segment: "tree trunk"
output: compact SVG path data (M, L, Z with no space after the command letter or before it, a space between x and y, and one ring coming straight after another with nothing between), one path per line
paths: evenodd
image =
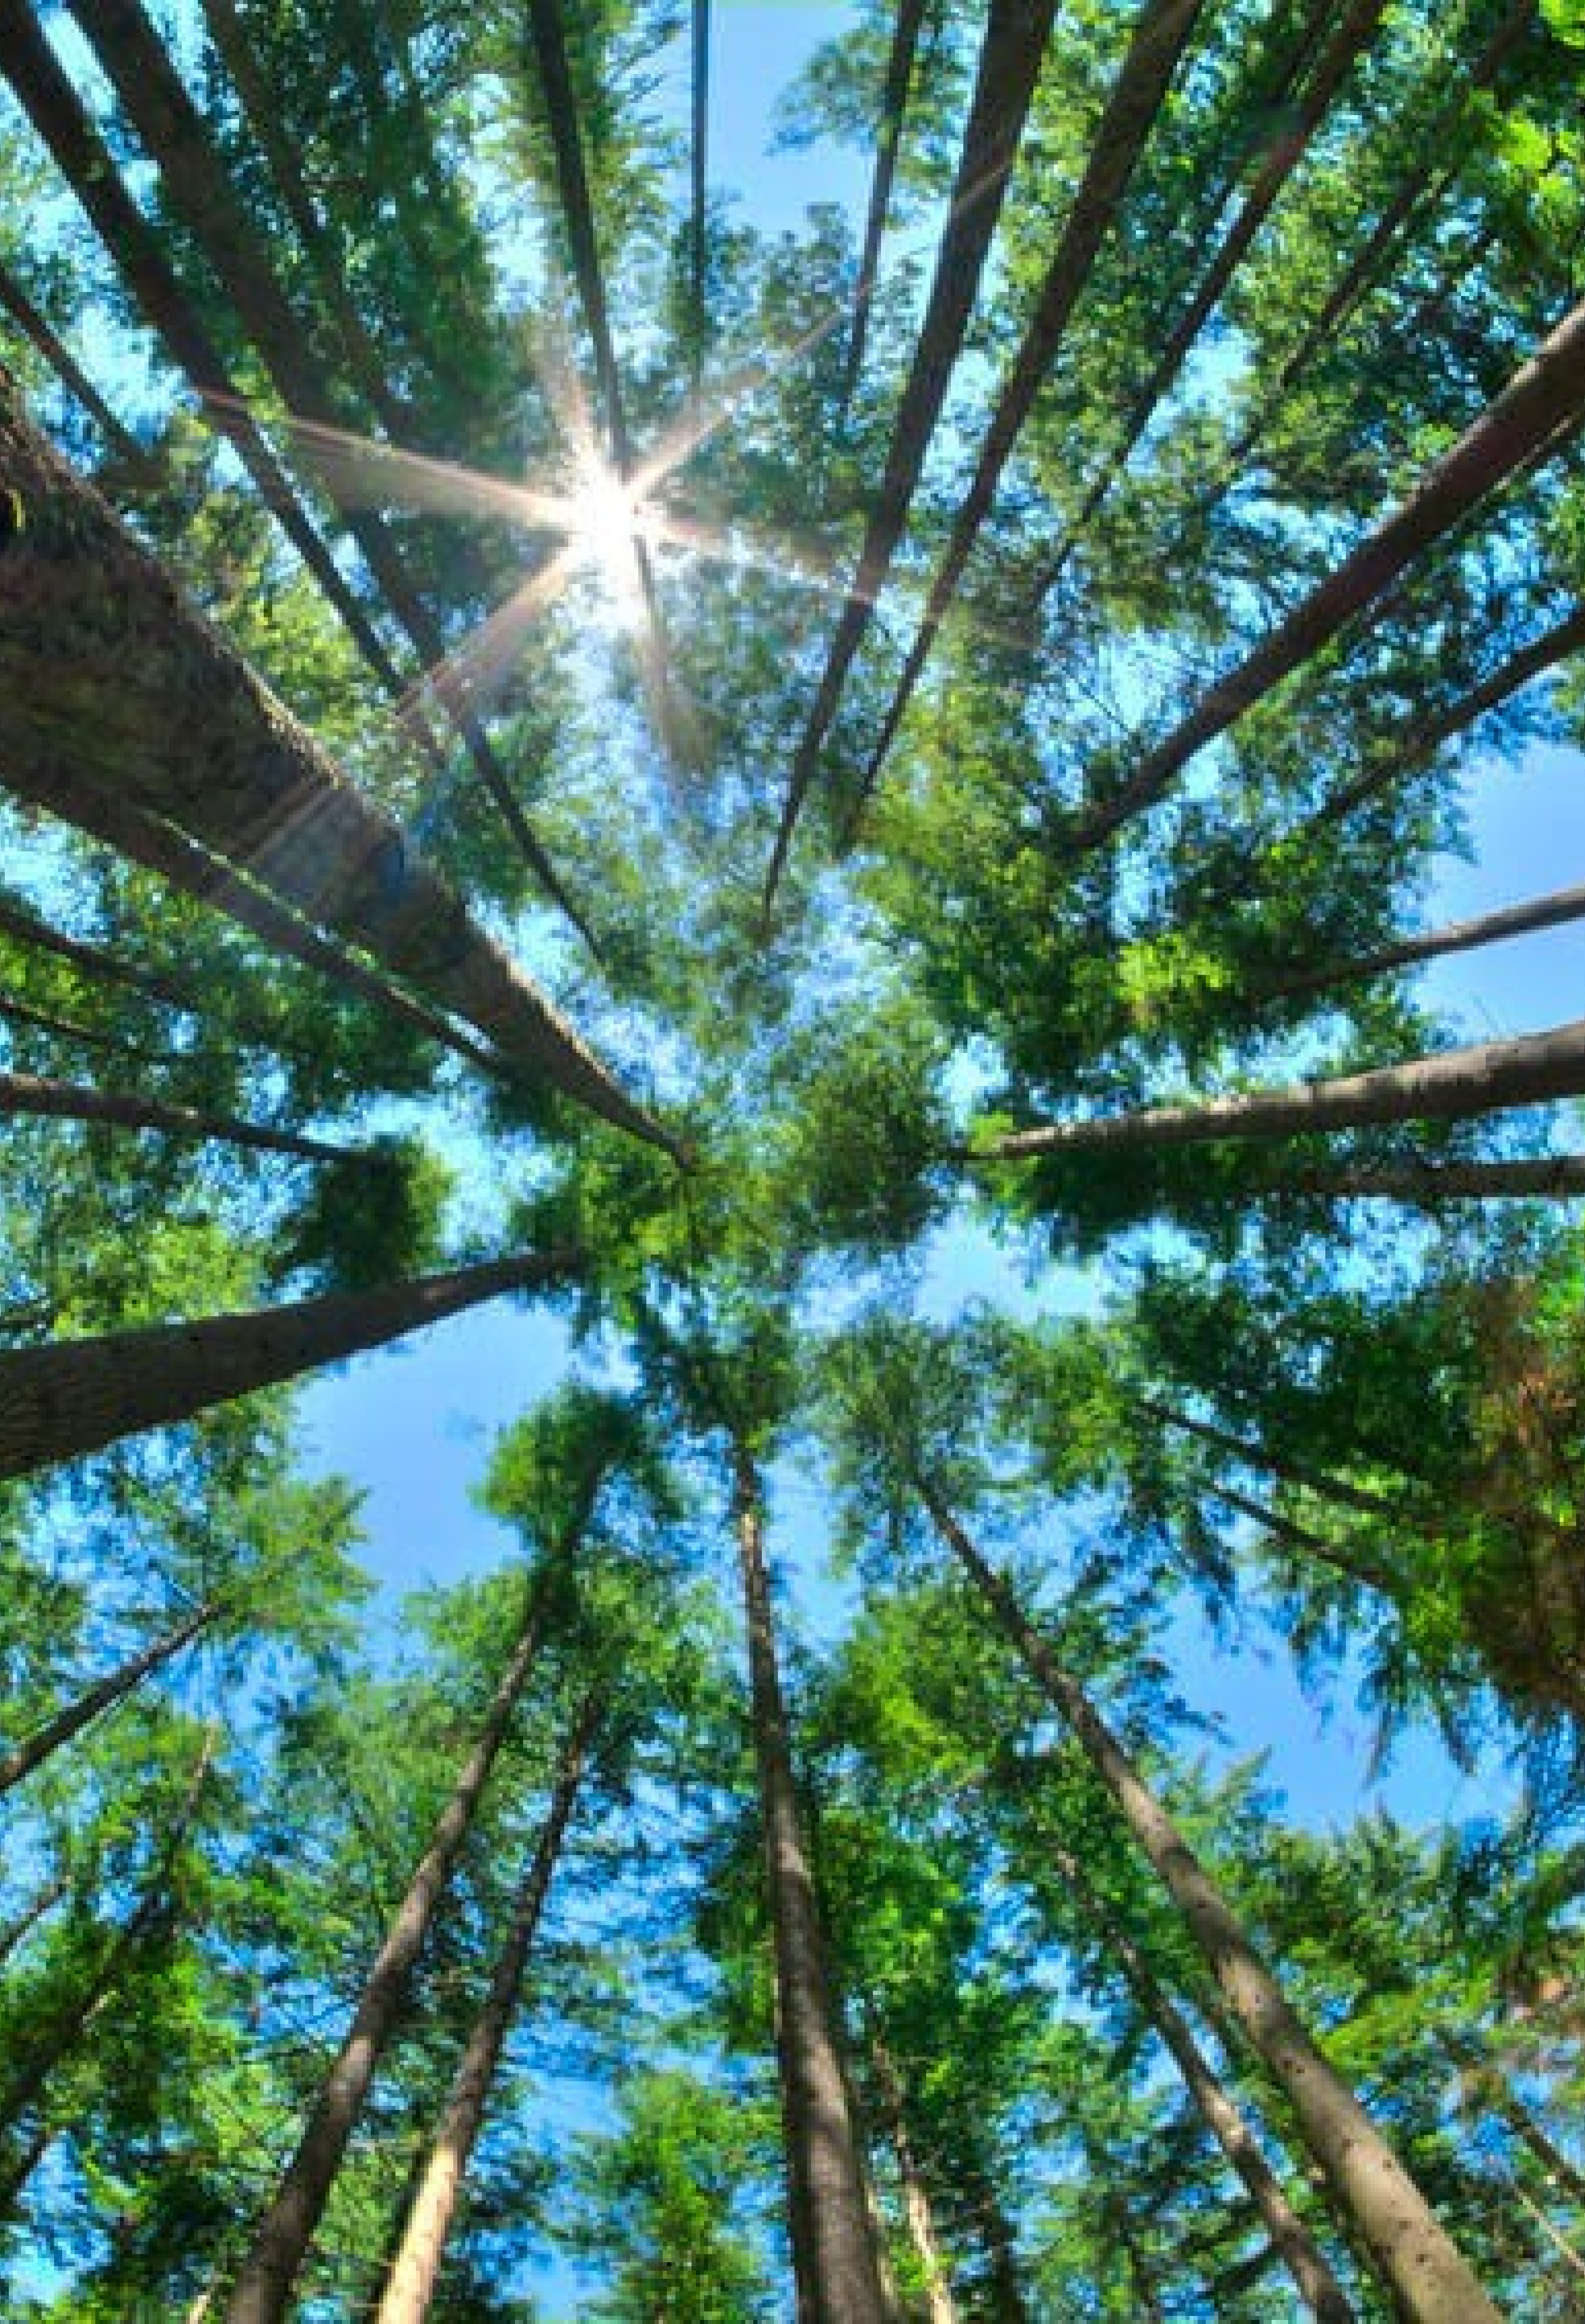
M522 1630L447 1803L439 1816L363 1988L350 2028L233 2288L226 2324L279 2324L289 2311L293 2286L400 2010L422 1944L447 1886L532 1667L543 1628L545 1567L531 1582Z
M124 962L103 947L69 936L52 927L28 907L0 895L0 933L29 947L55 954L88 975L115 982L154 1001L185 1010L193 1005L174 983L142 967Z
M778 2002L778 2044L788 2172L791 2237L800 2299L814 2324L886 2324L887 2303L842 2068L837 2010L827 1971L814 1884L799 1817L762 1549L762 1491L756 1464L745 1444L733 1444L734 1517L744 1593L755 1747L758 1764Z
M1302 1555L1323 1564L1354 1584L1370 1587L1401 1605L1410 1587L1406 1580L1376 1561L1338 1548L1309 1528L1235 1489L1221 1484L1211 1484L1205 1489L1212 1498L1255 1523Z
M797 744L763 891L761 915L768 927L796 825L850 669L868 632L873 607L896 552L972 309L1055 12L1055 0L991 0L962 150L926 310L857 564L805 729Z
M1018 1159L1072 1150L1175 1147L1228 1139L1279 1139L1332 1130L1363 1129L1414 1120L1458 1120L1530 1106L1585 1094L1585 1018L1538 1034L1461 1047L1354 1074L1188 1104L1165 1106L1012 1132L977 1150L958 1149L955 1158L975 1162Z
M14 1023L47 1033L56 1039L82 1044L101 1051L110 1051L126 1064L146 1062L157 1053L138 1047L112 1033L87 1026L58 1013L34 1007L8 991L0 991L0 1016Z
M377 1150L354 1148L169 1102L96 1089L18 1073L0 1072L0 1119L20 1115L95 1122L134 1131L147 1130L287 1156L302 1160L373 1167L386 1167L386 1157Z
M916 1480L922 1499L944 1540L958 1557L1032 1674L1071 1729L1173 1899L1250 2043L1286 2093L1304 2142L1415 2324L1502 2324L1498 2313L1405 2169L1306 2032L1226 1901L1082 1688L1061 1665L956 1519L926 1480Z
M72 1885L69 1876L63 1875L55 1878L36 1895L26 1907L0 1931L0 1966L6 1962L36 1926L60 1901L69 1894Z
M29 1738L0 1759L0 1794L14 1786L104 1711L133 1691L148 1676L176 1656L190 1642L209 1628L222 1609L222 1600L211 1600L182 1623L123 1663L38 1728Z
M1053 1850L1053 1860L1122 1971L1142 2011L1170 2053L1198 2112L1251 2198L1295 2285L1304 2306L1322 2324L1354 2324L1354 2310L1303 2220L1294 2209L1240 2109L1202 2052L1184 2016L1153 1973L1142 1951L1090 1885L1074 1856L1059 1847Z
M589 1695L562 1757L547 1822L521 1889L483 2007L475 2022L424 2172L406 2218L396 2257L377 2314L376 2324L420 2324L429 2308L456 2201L485 2113L499 2060L519 2002L531 1948L582 1778L585 1761L604 1707L600 1697Z
M501 1260L361 1291L334 1293L253 1312L121 1330L94 1337L0 1351L0 1478L18 1476L86 1454L128 1434L190 1418L211 1406L368 1350L503 1293L555 1285L576 1272L577 1259L566 1250Z
M171 824L236 863L245 863L295 908L357 943L493 1040L519 1071L545 1079L613 1122L676 1151L666 1131L628 1097L549 1003L471 920L458 897L420 862L401 828L350 784L217 632L184 601L166 573L16 410L0 396L0 479L21 494L28 521L0 557L0 759L8 788L32 803L68 814L104 795ZM61 764L64 737L92 755L91 779Z
M1243 1466L1255 1469L1286 1483L1343 1507L1402 1526L1405 1521L1402 1507L1384 1496L1267 1451L1262 1444L1186 1413L1155 1397L1136 1396L1129 1399L1134 1408L1148 1418L1191 1435L1221 1452Z
M973 478L957 510L946 553L932 585L924 615L850 815L844 836L851 842L983 525L1020 432L1055 361L1070 318L1166 97L1168 88L1203 5L1203 0L1145 0L1027 329L993 410ZM1356 9L1378 14L1386 0L1355 0Z
M143 447L110 410L48 320L20 283L4 266L0 266L0 309L7 313L78 404L88 412L110 451L136 474L152 465Z
M1470 918L1447 923L1418 936L1405 938L1353 960L1322 964L1250 991L1247 998L1257 1006L1327 991L1341 984L1355 983L1431 960L1570 924L1585 917L1585 885L1578 885Z
M871 300L879 276L880 253L889 207L915 60L927 0L900 0L895 14L884 84L875 163L867 207L852 325L839 392L839 405L844 413L852 403L862 369Z
M871 2031L868 2046L871 2068L898 2170L908 2233L918 2263L924 2295L926 2324L958 2324L958 2311L944 2261L929 2196L918 2167L908 2126L904 2090L894 2061L879 2032Z
M336 431L356 419L336 398L232 187L207 131L138 0L69 0L69 5L143 142L156 161L170 208L213 266L287 411L315 428ZM423 668L434 670L447 657L442 629L413 583L383 517L341 494L333 470L323 480L338 513ZM475 715L453 696L441 696L481 779L539 883L587 941L590 931L568 896Z
M696 408L701 391L703 361L708 333L707 272L708 212L708 139L711 51L711 0L691 0L691 97L689 259L692 347L692 388Z
M1470 2077L1472 2094L1481 2107L1496 2116L1532 2153L1551 2181L1576 2206L1585 2206L1585 2172L1560 2148L1547 2129L1517 2097L1502 2066L1482 2055L1477 2045L1460 2035L1442 2031L1437 2037L1440 2045L1464 2075Z
M1187 763L1303 663L1323 649L1496 489L1576 423L1585 392L1585 303L1571 311L1455 444L1426 471L1407 498L1221 680L1216 683L1162 741L1148 750L1115 790L1081 808L1061 845L1064 857L1091 853L1156 801Z
M1303 1167L1251 1192L1256 1200L1295 1193L1350 1198L1389 1199L1433 1210L1445 1202L1466 1199L1571 1198L1585 1194L1585 1157L1567 1156L1496 1161L1408 1161L1392 1164Z
M989 2272L989 2312L995 2324L1034 2324L1023 2283L1014 2234L994 2183L985 2169L971 2164L963 2172L964 2190L987 2261Z

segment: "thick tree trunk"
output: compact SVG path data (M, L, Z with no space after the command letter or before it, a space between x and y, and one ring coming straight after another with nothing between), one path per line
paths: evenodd
M522 1885L482 2009L472 2029L425 2169L406 2218L396 2257L377 2314L376 2324L421 2324L429 2308L457 2198L483 2123L499 2060L519 2002L530 1955L604 1705L598 1695L589 1695L562 1758L546 1824Z
M211 263L288 411L315 427L335 430L356 420L335 395L313 354L310 341L267 260L198 114L138 0L69 0L69 5L141 138L156 161L170 207ZM398 546L382 517L339 494L333 472L324 479L337 512L424 669L434 669L447 658L445 635L406 569ZM453 697L444 703L486 788L539 885L587 940L590 931L568 896L475 715Z
M762 1548L762 1491L754 1459L741 1442L733 1446L734 1518L744 1592L753 1726L759 1775L778 2002L778 2046L788 2167L790 2224L800 2302L814 2324L887 2324L887 2301L843 2077L836 2004L829 1981L812 1872L800 1823Z
M0 1071L0 1119L19 1115L93 1122L134 1131L151 1131L285 1155L298 1159L371 1167L386 1167L384 1156L376 1150L363 1150L176 1104L121 1093L107 1092L23 1074Z
M417 856L401 828L353 787L143 548L17 411L0 395L0 479L22 496L27 522L0 555L0 758L6 785L21 797L78 820L73 807L105 797L170 823L258 876L297 908L336 929L485 1034L520 1071L549 1082L616 1124L676 1151L665 1130L630 1100L560 1016L471 920L460 900ZM71 749L91 759L91 779L62 762Z
M919 2268L926 2324L958 2324L958 2310L945 2267L929 2196L918 2166L908 2126L905 2093L894 2061L881 2036L871 2029L868 2044L871 2069L898 2171L906 2222Z
M1145 0L1028 327L996 402L973 478L957 510L946 553L932 585L925 613L850 815L846 835L851 842L993 502L1019 434L1055 358L1072 315L1162 107L1171 81L1203 5L1203 0ZM1355 0L1356 8L1376 15L1386 0Z
M920 1494L944 1541L958 1557L1031 1674L1071 1729L1181 1914L1240 2027L1288 2097L1302 2136L1414 2324L1502 2324L1499 2313L1374 2124L1311 2039L1224 1897L1077 1682L1064 1669L955 1517L927 1481L917 1480Z
M843 411L851 404L862 368L871 301L880 270L880 258L889 208L916 54L926 13L927 0L900 0L895 14L884 84L875 163L866 212L852 318L839 395Z
M264 1310L118 1331L95 1337L0 1351L0 1478L17 1476L90 1452L127 1434L190 1418L211 1406L368 1350L503 1293L553 1285L575 1273L578 1262L569 1251L496 1261L362 1291L334 1293Z
M1566 925L1585 918L1585 884L1559 890L1468 919L1447 923L1415 936L1409 936L1350 961L1325 963L1249 991L1251 1003L1265 1004L1327 991L1444 956Z
M763 891L762 914L767 928L797 820L850 669L867 634L873 609L906 526L908 513L970 318L1055 12L1055 0L991 0L961 153L926 311L857 564L811 710L795 755Z
M0 1794L18 1784L108 1708L117 1702L209 1628L222 1610L222 1600L213 1600L198 1609L189 1618L124 1662L35 1729L26 1740L0 1759Z
M1059 1847L1052 1853L1058 1870L1119 1965L1141 2009L1171 2055L1197 2111L1250 2196L1295 2283L1304 2308L1322 2324L1354 2324L1354 2310L1335 2275L1290 2201L1240 2109L1205 2057L1184 2015L1153 1972L1141 1950L1092 1887L1074 1856Z
M1051 1153L1135 1148L1168 1148L1227 1139L1279 1139L1332 1130L1370 1128L1408 1121L1467 1119L1585 1094L1585 1022L1584 1018L1535 1035L1461 1047L1354 1074L1189 1104L1154 1108L1010 1132L979 1150L959 1149L956 1158L976 1162L1020 1159Z
M1576 423L1585 398L1585 308L1583 303L1571 311L1461 437L1424 475L1407 499L1383 521L1230 672L1215 684L1162 741L1148 750L1116 788L1082 807L1061 845L1064 856L1090 853L1158 800L1185 765L1289 675L1331 642L1497 488Z
M18 281L4 266L0 266L0 305L93 421L106 447L135 474L151 466L143 447L111 410L48 320Z
M350 2028L233 2288L226 2324L278 2324L290 2311L293 2286L399 2013L421 1946L447 1886L529 1677L540 1643L544 1599L543 1567L531 1584L522 1630L456 1782L387 1932L364 1987Z

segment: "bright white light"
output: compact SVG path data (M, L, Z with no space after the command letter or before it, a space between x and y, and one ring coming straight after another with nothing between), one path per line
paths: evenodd
M580 473L570 497L570 545L577 559L617 612L627 618L637 613L641 600L637 548L645 532L645 515L633 491L609 466L590 465Z

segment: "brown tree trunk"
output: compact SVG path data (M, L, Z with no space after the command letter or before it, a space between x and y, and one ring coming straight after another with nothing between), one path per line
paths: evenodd
M1002 1136L979 1151L959 1149L956 1158L976 1162L1018 1159L1063 1151L1180 1146L1228 1139L1276 1139L1418 1120L1466 1119L1585 1094L1585 1021L1583 1018L1539 1034L1461 1047L1361 1073L1190 1104L1165 1106L1027 1130Z
M1323 992L1444 956L1572 923L1585 917L1585 885L1578 885L1461 921L1451 922L1349 961L1324 963L1251 990L1247 999L1258 1005Z
M548 1080L613 1122L676 1150L664 1130L629 1099L557 1011L471 920L459 899L422 863L398 825L354 788L219 634L184 601L170 578L27 421L0 395L0 480L21 494L28 521L0 558L0 760L8 788L32 803L67 813L107 794L146 816L161 817L258 876L299 911L333 927L485 1034L521 1072ZM91 757L91 779L63 762L65 736Z
M439 1817L366 1979L347 2034L236 2280L226 2311L227 2324L280 2324L290 2308L292 2289L401 2008L419 1950L449 1881L533 1665L542 1633L544 1567L531 1582L522 1630L449 1799Z
M583 1775L585 1761L604 1707L600 1697L589 1695L562 1758L546 1824L521 1889L482 2009L475 2022L425 2169L406 2217L400 2244L374 2324L421 2324L429 2309L454 2210L485 2114L492 2085L521 1993L535 1936Z
M0 991L0 1015L10 1022L48 1033L56 1039L82 1044L97 1050L112 1052L128 1065L146 1061L156 1053L135 1046L104 1029L86 1026L74 1019L36 1007L7 991Z
M1576 2206L1585 2206L1585 2171L1561 2149L1546 2127L1516 2096L1502 2065L1483 2056L1476 2044L1461 2036L1443 2032L1437 2036L1441 2047L1468 2079L1470 2094L1482 2108L1497 2116L1532 2153L1553 2183Z
M887 2324L885 2292L842 2066L837 2010L829 1978L812 1874L800 1822L762 1547L762 1491L756 1464L745 1444L733 1445L734 1517L744 1593L754 1736L759 1774L778 2002L778 2046L788 2170L791 2238L801 2302L814 2324Z
M963 2172L964 2190L989 2268L988 2303L993 2324L1034 2324L1024 2285L1014 2234L995 2185L986 2170L971 2164Z
M1203 0L1145 0L1028 327L997 401L972 480L957 510L946 553L932 585L925 613L850 814L845 836L851 842L968 562L1022 428L1056 356L1073 312L1164 103L1171 80L1201 10ZM1356 0L1356 7L1378 14L1386 0Z
M890 202L915 60L927 0L900 0L895 14L883 89L875 166L871 180L859 264L852 322L839 393L840 407L845 411L851 404L862 368L871 300L879 275L880 253Z
M209 1628L222 1609L222 1601L214 1599L199 1608L189 1618L138 1653L131 1656L35 1729L26 1740L0 1759L0 1794L18 1784L108 1708L134 1691L143 1680L176 1656L189 1643Z
M1307 2310L1322 2324L1354 2324L1354 2311L1334 2273L1290 2201L1240 2109L1207 2060L1181 2011L1153 1973L1142 1951L1087 1881L1076 1858L1064 1849L1053 1849L1053 1860L1131 1987L1139 2006L1172 2057L1197 2111L1249 2193Z
M1346 1508L1402 1526L1405 1516L1400 1505L1373 1491L1270 1452L1260 1443L1189 1414L1157 1398L1139 1395L1129 1399L1135 1409L1148 1418L1188 1434L1224 1453L1243 1466L1256 1469L1282 1481Z
M1310 1528L1236 1489L1217 1482L1204 1488L1211 1497L1258 1526L1304 1556L1325 1565L1352 1582L1371 1588L1401 1603L1410 1586L1405 1578L1374 1560L1340 1549Z
M945 2264L929 2196L914 2152L902 2083L887 2045L877 2032L871 2031L868 2045L871 2065L897 2167L908 2234L918 2263L927 2324L958 2324L958 2311Z
M1302 1167L1253 1192L1255 1199L1296 1193L1350 1198L1389 1199L1433 1209L1446 1202L1463 1199L1572 1198L1585 1194L1585 1157L1565 1156L1497 1161L1409 1161L1395 1164Z
M54 1906L69 1893L72 1885L69 1876L61 1875L51 1881L34 1896L26 1907L0 1931L0 1964L4 1964Z
M917 1487L943 1539L960 1560L1031 1674L1071 1729L1181 1914L1239 2024L1287 2096L1304 2142L1415 2324L1501 2324L1501 2318L1421 2193L1361 2107L1313 2042L1224 1897L1076 1681L1064 1670L928 1480L917 1479Z
M176 1104L121 1093L106 1092L24 1074L0 1071L0 1119L20 1115L93 1122L134 1131L146 1130L288 1156L298 1159L371 1167L387 1167L385 1157L376 1150L363 1150Z
M1054 18L1056 0L991 0L961 154L926 310L855 570L805 729L797 744L761 899L767 928L797 820L846 679L869 629L874 604L904 532L908 513L970 318Z
M78 404L87 411L110 450L135 474L151 466L143 447L111 410L48 320L20 283L4 266L0 266L0 309L7 313Z
M89 976L115 982L163 1004L186 1010L193 1005L188 997L173 983L134 964L124 962L105 948L58 931L28 907L0 895L0 933L29 947L54 954Z
M535 1288L567 1279L578 1265L572 1253L558 1250L546 1254L501 1260L364 1291L334 1293L258 1311L117 1331L95 1337L0 1351L0 1478L17 1476L93 1452L122 1436L193 1417L211 1406L370 1349L505 1292Z
M1162 742L1148 749L1117 788L1081 808L1061 847L1064 856L1089 853L1155 803L1188 762L1278 684L1326 646L1495 490L1577 421L1585 396L1585 303L1571 311L1455 444L1426 471L1408 497L1221 679L1217 681Z

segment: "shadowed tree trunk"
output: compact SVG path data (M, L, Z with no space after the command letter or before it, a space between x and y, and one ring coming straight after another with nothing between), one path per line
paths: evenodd
M1200 13L1203 0L1145 0L1032 318L992 414L973 478L958 507L947 551L933 582L924 615L850 814L844 836L852 840L987 516L1020 431L1057 355L1065 329L1168 92L1168 87ZM1376 14L1386 0L1357 0L1357 5Z
M916 1478L917 1489L944 1542L962 1563L1027 1669L1068 1724L1176 1906L1245 2035L1287 2095L1302 2136L1414 2324L1502 2324L1498 2311L1375 2126L1310 2037L1222 1895L1077 1682L1066 1672L927 1479Z
M916 54L926 13L926 0L900 0L895 14L883 89L875 166L871 180L861 250L853 315L839 393L840 407L845 411L851 403L862 369L871 300L879 277L880 252L890 203Z
M541 1565L530 1584L522 1629L471 1749L393 1918L365 1982L347 2034L320 2090L313 2112L238 2274L226 2311L227 2324L279 2324L292 2307L292 2289L394 2025L422 1944L446 1890L531 1670L542 1635L547 1568Z
M1137 1411L1154 1421L1185 1433L1223 1452L1239 1463L1339 1505L1400 1526L1407 1520L1401 1505L1371 1490L1268 1451L1265 1446L1152 1397L1135 1397L1129 1399Z
M989 2313L995 2324L1035 2324L1025 2291L1014 2231L994 2182L986 2170L972 2163L962 2172L964 2194L987 2264L989 2277L987 2288Z
M374 1167L387 1167L387 1157L380 1152L362 1150L169 1102L95 1089L18 1073L0 1072L0 1119L18 1114L98 1123L134 1131L152 1131L283 1155L304 1160Z
M36 1007L9 992L0 991L0 1016L14 1023L46 1032L56 1039L83 1044L98 1050L111 1052L128 1066L149 1060L157 1054L101 1028L91 1028L57 1013ZM18 1106L17 1111L31 1111L30 1107Z
M223 1609L223 1600L214 1599L198 1609L189 1618L123 1663L35 1729L26 1740L0 1759L0 1794L18 1784L98 1716L134 1690L211 1627Z
M762 1490L756 1464L745 1443L733 1442L734 1517L745 1601L753 1729L759 1773L777 1995L777 2037L788 2168L790 2226L801 2311L815 2324L887 2324L888 2306L842 2064L836 2006L829 1978L812 1873L798 1812L762 1547Z
M1322 1563L1352 1582L1370 1587L1396 1600L1401 1600L1411 1587L1406 1578L1376 1561L1351 1550L1343 1550L1283 1513L1230 1486L1218 1482L1205 1485L1204 1491L1237 1514L1246 1517L1303 1556Z
M0 1931L0 1964L4 1964L53 1907L69 1893L72 1885L69 1876L62 1875L52 1880L33 1897L26 1907Z
M1436 958L1570 924L1585 917L1585 884L1562 890L1468 919L1448 923L1415 936L1409 936L1350 961L1326 963L1251 990L1246 997L1256 1005L1332 991L1340 985L1362 982Z
M108 448L134 473L149 467L149 457L141 443L115 415L48 320L20 283L4 266L0 266L0 309L8 314L77 402L88 412Z
M599 1696L588 1696L562 1758L546 1824L525 1877L482 2008L473 2027L430 2153L406 2219L396 2257L377 2313L376 2324L421 2324L431 2302L453 2215L475 2144L484 2123L492 2084L520 1997L539 1919L576 1802L585 1759L604 1707Z
M1470 1199L1571 1199L1585 1194L1585 1157L1565 1156L1497 1161L1418 1161L1375 1165L1307 1166L1285 1174L1281 1180L1250 1191L1257 1201L1295 1193L1348 1198L1389 1199L1433 1210L1446 1202Z
M991 0L962 149L928 300L857 563L807 721L797 748L763 891L762 916L768 927L797 819L850 669L868 632L874 604L901 540L911 503L970 318L1055 12L1055 0Z
M489 1263L363 1291L340 1292L253 1312L113 1332L97 1337L0 1351L0 1478L17 1476L93 1452L127 1434L190 1418L211 1406L374 1347L502 1293L554 1285L576 1270L575 1255L562 1250Z

